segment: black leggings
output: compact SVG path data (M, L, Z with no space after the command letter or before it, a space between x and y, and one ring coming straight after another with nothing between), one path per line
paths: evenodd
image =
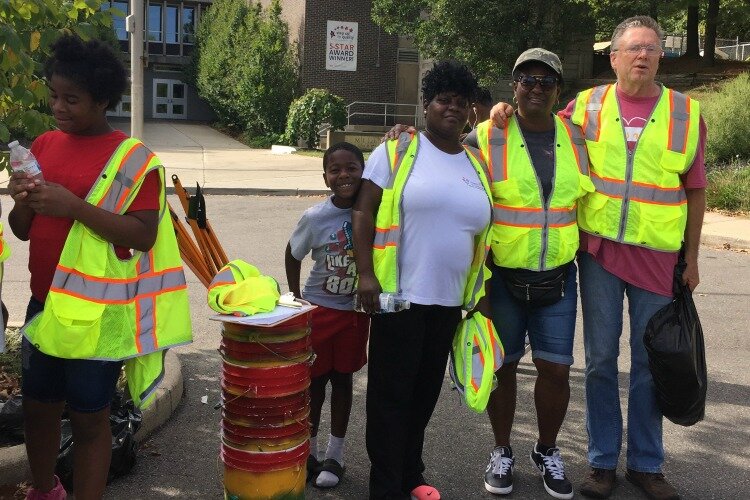
M413 304L409 310L387 314L376 314L372 316L369 350L366 414L366 445L371 464L369 487L371 499L410 499L410 490L426 482L422 475L425 469L422 457L425 430L438 400L453 339L461 314L460 307L428 306Z

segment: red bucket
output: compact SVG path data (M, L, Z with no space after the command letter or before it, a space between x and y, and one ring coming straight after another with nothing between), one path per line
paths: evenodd
M298 465L306 463L307 457L309 453L309 440L305 440L304 442L292 448L284 450L268 452L252 452L235 448L230 446L225 443L221 444L221 456L224 463L238 469L253 472L263 472L286 469Z
M255 416L236 413L226 409L222 410L222 416L225 420L235 424L250 427L277 427L289 425L294 422L301 422L309 418L309 408L305 408L297 412L284 415Z
M256 398L276 398L281 396L285 396L304 391L309 388L310 384L309 378L291 384L287 384L280 386L268 386L264 384L248 384L246 379L240 379L240 382L230 382L226 380L222 380L222 387L223 391L232 395L237 396Z
M234 433L227 429L223 429L222 434L222 438L225 443L231 447L247 451L277 451L295 446L300 444L304 441L309 439L310 435L309 430L305 430L280 438L251 438Z
M291 421L288 425L261 427L250 427L233 423L224 419L222 423L222 429L229 432L233 435L243 438L254 439L285 439L298 433L303 432L307 432L311 429L308 419L302 419L298 421Z
M302 391L284 396L272 398L261 398L237 396L222 390L222 401L234 401L239 405L246 407L259 409L266 408L274 408L279 406L283 406L297 404L308 404L310 400L309 390L302 390Z
M251 380L256 383L261 383L268 380L272 384L277 381L294 380L310 376L310 364L306 362L292 364L285 366L266 367L244 366L232 363L225 359L222 365L222 371L224 375Z
M306 335L299 339L281 343L249 342L239 341L224 337L221 342L220 351L225 357L245 361L289 359L297 358L309 352L311 348L311 339L309 335Z
M243 405L242 403L234 399L228 399L223 402L223 408L234 414L260 418L265 417L281 416L297 414L308 407L308 401L295 402L266 407L259 407Z
M273 341L273 337L281 338L299 336L309 333L311 313L309 313L291 319L274 327L262 327L251 325L245 325L228 322L223 322L222 335L238 340L252 341L260 336L269 341Z

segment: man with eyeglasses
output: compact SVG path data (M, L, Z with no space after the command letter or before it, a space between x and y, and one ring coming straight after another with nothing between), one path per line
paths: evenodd
M698 102L655 81L661 55L662 32L657 22L648 16L634 16L619 23L612 36L610 61L617 78L616 84L596 87L582 92L559 115L581 126L588 152L591 178L597 190L584 197L578 207L578 224L581 229L581 246L578 260L586 362L586 421L589 438L588 459L592 469L580 487L581 494L594 498L608 498L613 491L622 440L623 423L619 397L617 360L623 325L623 300L628 295L631 358L627 424L626 478L652 499L679 499L678 492L663 476L662 412L658 409L643 338L647 323L654 313L672 300L673 273L681 248L688 263L681 280L692 290L699 284L698 253L705 202L706 180L704 158L706 131ZM495 106L491 114L496 125L503 128L513 109L502 103Z

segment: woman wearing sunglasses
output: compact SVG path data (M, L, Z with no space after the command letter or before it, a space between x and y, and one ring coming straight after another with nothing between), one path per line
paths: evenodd
M579 245L576 212L577 199L595 188L588 177L587 155L579 129L569 121L558 118L552 111L560 96L562 81L562 65L557 55L541 48L534 48L521 53L513 67L513 91L517 109L505 129L494 128L489 120L479 125L466 139L467 144L479 147L490 168L492 183L494 227L492 235L492 255L490 291L493 320L504 345L506 361L497 373L498 387L491 395L487 409L496 442L485 473L485 488L492 493L504 495L512 492L514 459L510 437L515 412L517 387L516 374L518 363L525 353L525 338L528 333L534 363L538 373L534 393L539 436L530 454L531 462L542 476L545 490L555 498L572 499L574 489L566 476L556 440L567 410L569 398L569 368L572 364L577 298L575 255Z

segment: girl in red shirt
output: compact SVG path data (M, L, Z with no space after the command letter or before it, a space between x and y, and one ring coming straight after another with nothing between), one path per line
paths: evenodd
M130 249L148 251L154 244L157 233L160 183L157 171L149 173L127 214L118 215L91 205L84 200L109 159L126 136L109 125L105 113L118 104L128 82L126 72L119 58L109 47L97 40L85 42L72 35L64 35L52 47L52 53L44 68L50 92L49 105L59 130L45 133L34 141L32 150L42 169L44 182L23 173L12 173L8 187L15 204L9 215L10 228L19 239L30 242L31 299L27 311L26 321L43 310L57 264L73 221L79 221L101 237L114 244L116 253L122 258L130 257ZM26 447L34 484L26 497L33 499L65 499L66 493L54 471L60 440L60 420L67 402L74 440L74 488L77 499L98 499L103 496L111 458L110 405L122 362L59 358L45 354L24 339L22 385Z

